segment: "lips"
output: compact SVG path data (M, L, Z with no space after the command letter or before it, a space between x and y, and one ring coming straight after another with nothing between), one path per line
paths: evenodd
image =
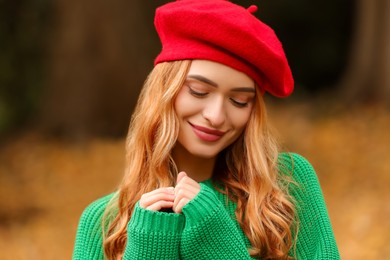
M204 141L210 142L214 142L219 140L219 139L226 133L221 131L204 127L196 125L190 124L194 132L197 136L199 138Z

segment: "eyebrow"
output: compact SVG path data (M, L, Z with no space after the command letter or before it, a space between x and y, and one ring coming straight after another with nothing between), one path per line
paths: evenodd
M211 80L203 76L195 74L196 75L188 75L187 78L194 79L212 86L214 87L218 87L218 84ZM231 91L236 92L243 92L256 93L255 88L251 87L238 87L231 89Z
M237 87L239 88L235 88L231 89L231 91L236 92L245 92L252 93L256 93L255 88L251 87Z
M211 80L203 76L199 75L188 75L188 78L194 79L202 82L215 87L218 87L218 84Z

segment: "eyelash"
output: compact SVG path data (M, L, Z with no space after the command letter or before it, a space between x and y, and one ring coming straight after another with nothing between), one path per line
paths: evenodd
M205 92L206 93L194 91L190 86L189 89L190 94L194 95L196 97L204 97L209 93Z
M190 94L196 97L201 98L207 96L208 93L206 91L206 93L194 91L190 86L189 89ZM242 103L244 102L239 102L235 100L232 98L230 98L231 101L236 107L243 108L248 106L248 102Z
M243 108L248 106L248 103L247 102L243 103L244 102L239 102L231 98L229 99L232 101L233 105L234 105L240 108Z

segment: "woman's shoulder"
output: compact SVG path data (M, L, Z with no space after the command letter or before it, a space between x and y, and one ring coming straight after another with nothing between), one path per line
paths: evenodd
M316 175L313 167L308 160L304 157L296 153L291 153L283 152L285 153L280 153L278 159L278 165L280 174L284 175L288 175L292 177L295 181L302 181L307 180L307 179Z
M316 173L313 167L309 161L304 157L298 154L294 153L280 153L278 160L279 174L283 176L287 176L297 185L292 185L292 193L301 192L306 192L304 193L312 192L316 192L321 190L318 178Z
M77 230L75 243L73 255L73 259L103 259L104 255L102 246L103 236L102 227L103 229L103 220L105 212L110 202L115 196L116 193L112 193L96 200L88 205L84 210L81 216Z
M287 167L291 170L294 169L294 166L303 167L301 166L307 167L311 167L311 166L307 159L301 155L296 153L287 152L283 152L279 154L278 159L280 164Z
M97 223L101 223L102 218L107 207L109 203L114 197L116 193L112 193L107 195L106 195L94 201L87 206L84 210L81 216L79 225L82 226L89 226L94 225Z

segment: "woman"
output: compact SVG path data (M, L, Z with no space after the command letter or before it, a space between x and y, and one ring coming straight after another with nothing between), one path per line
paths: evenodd
M270 134L263 97L264 92L280 97L289 96L293 89L293 78L281 45L273 31L253 15L256 7L244 8L223 0L181 0L164 5L156 10L155 24L163 46L162 51L155 60L155 67L146 81L131 121L127 142L127 167L125 176L117 192L92 203L84 212L81 218L75 244L74 259L265 259L340 259L317 178L310 164L299 155L279 153L276 143Z

